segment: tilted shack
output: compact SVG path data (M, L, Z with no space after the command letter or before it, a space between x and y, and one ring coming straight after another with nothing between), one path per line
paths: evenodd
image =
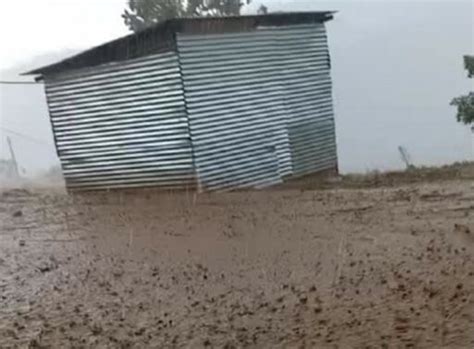
M320 171L337 169L337 159L329 55L325 23L332 18L332 12L307 12L216 18L187 18L170 20L140 32L104 44L57 63L28 72L44 80L54 138L68 189L96 189L140 186L197 187L201 190L229 189L247 187L258 188L282 182L286 179Z

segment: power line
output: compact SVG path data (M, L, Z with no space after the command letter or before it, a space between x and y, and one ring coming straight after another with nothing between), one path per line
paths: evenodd
M29 85L33 85L42 84L42 82L38 82L24 81L1 81L0 79L0 84L8 84Z
M1 129L7 132L18 136L33 142L39 144L47 146L52 146L54 145L49 142L32 137L13 130L0 126L0 130Z

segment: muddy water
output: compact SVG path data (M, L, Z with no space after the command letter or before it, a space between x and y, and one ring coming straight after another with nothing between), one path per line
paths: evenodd
M73 197L54 192L7 191L0 195L0 348L197 348L202 347L225 348L334 348L401 348L473 348L474 343L474 188L469 181L429 183L421 183L387 189L283 190L193 196L188 193L158 193L154 192L93 194Z

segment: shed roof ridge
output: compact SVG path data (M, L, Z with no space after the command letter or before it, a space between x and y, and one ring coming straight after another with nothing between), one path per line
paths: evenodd
M135 39L138 41L141 39L145 40L147 36L153 33L163 35L168 34L170 35L176 32L180 32L183 26L194 22L239 20L243 21L254 20L256 24L267 21L275 21L283 25L298 24L298 22L305 23L312 21L317 21L324 22L332 19L335 11L308 11L306 12L278 12L262 15L243 15L225 16L185 17L169 19L155 24L138 32L128 34L102 44L98 45L54 63L43 66L21 74L22 75L42 75L45 73L54 73L62 70L83 68L100 64L107 63L107 59L97 64L86 64L82 61L93 60L89 56L100 55L100 51L114 50L119 45ZM164 40L163 50L172 50L172 44ZM127 59L136 58L147 54L135 52L136 56L127 57ZM111 58L108 62L115 61ZM108 55L112 52L106 52Z

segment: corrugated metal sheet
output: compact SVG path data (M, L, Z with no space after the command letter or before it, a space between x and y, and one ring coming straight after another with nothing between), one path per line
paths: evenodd
M283 89L279 73L280 57L273 30L242 33L197 36L178 35L178 47L183 77L189 122L195 160L196 172L203 190L247 187L261 187L281 182L282 176L291 173L291 160L288 137L287 114L282 96Z
M55 139L64 174L68 188L108 188L152 185L179 186L191 185L194 181L192 154L180 70L176 53L170 52L137 59L59 74L55 76L46 76L45 85Z
M333 169L337 167L337 158L332 93L332 86L330 74L330 62L326 32L324 24L316 24L311 26L296 26L284 29L276 29L283 67L280 76L284 83L284 99L289 117L289 130L293 171L293 175L299 176L327 169Z
M196 171L202 188L209 190L242 187L260 187L281 182L283 177L302 174L335 166L336 156L335 151L334 126L331 101L331 84L329 76L329 59L324 24L266 28L244 33L209 35L178 35L178 43Z

